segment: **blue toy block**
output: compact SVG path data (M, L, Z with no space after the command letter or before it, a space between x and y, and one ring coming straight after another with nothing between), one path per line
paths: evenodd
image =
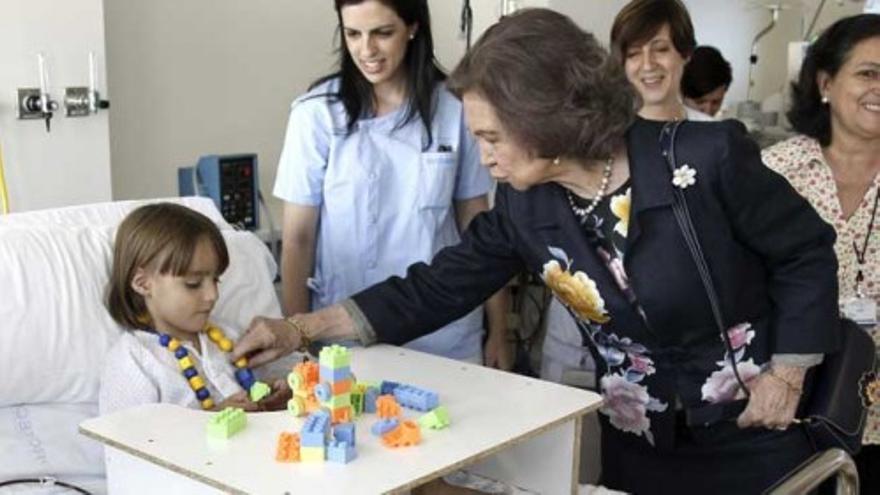
M401 406L420 411L429 411L437 407L439 403L439 399L438 394L409 385L401 385L394 390L394 397Z
M379 389L374 387L370 387L366 389L364 397L364 413L376 413L376 401L379 395Z
M329 401L332 396L332 392L329 383L320 383L314 386L314 395L321 403Z
M393 395L394 391L397 387L401 386L402 384L396 382L388 381L382 381L380 388L380 395Z
M328 416L323 414L312 414L306 418L300 433L300 438L301 446L306 447L325 447L330 425L330 421Z
M399 421L397 419L392 418L388 419L381 419L374 423L371 429L372 434L376 436L381 436L390 431L394 429L399 425Z
M321 365L319 369L319 378L320 382L325 382L334 383L352 378L351 368L348 366L337 368L331 368Z
M355 448L346 442L342 441L331 441L326 450L326 455L327 461L346 464L350 462L356 458L356 452Z
M356 446L355 423L343 423L336 425L333 429L333 437L336 442L345 442L354 447Z

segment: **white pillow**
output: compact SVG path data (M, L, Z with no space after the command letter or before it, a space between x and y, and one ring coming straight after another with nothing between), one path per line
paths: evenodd
M0 282L2 289L0 300L0 363L6 363L0 383L0 407L26 403L55 402L95 402L105 354L122 330L109 316L103 304L111 263L113 228L0 225ZM277 268L266 246L251 233L224 229L223 233L230 255L230 266L221 278L220 297L211 318L230 323L229 334L236 337L256 315L279 316L281 312L273 284Z
M103 451L99 443L78 433L78 424L88 418L97 415L97 405L93 403L80 404L51 404L21 405L0 408L0 450L3 460L0 464L0 481L50 475L64 481L86 477L104 477ZM32 484L19 486L33 490L37 487Z
M221 230L233 230L231 226L225 221L211 198L194 196L144 200L119 201L73 206L0 215L0 225L44 226L48 224L55 225L91 227L116 227L128 213L140 206L160 202L170 202L185 205L203 214L216 223Z

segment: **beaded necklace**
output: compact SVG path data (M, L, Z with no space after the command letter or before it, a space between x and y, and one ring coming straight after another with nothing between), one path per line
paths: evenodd
M179 340L167 334L157 332L160 345L173 352L178 361L179 366L184 376L200 402L202 409L209 410L215 406L203 378L199 374L188 352L182 345ZM247 359L243 357L233 363L236 367L235 378L245 391L249 391L256 381L252 371L247 366ZM210 340L222 351L226 353L231 352L233 344L219 328L209 323L205 329Z

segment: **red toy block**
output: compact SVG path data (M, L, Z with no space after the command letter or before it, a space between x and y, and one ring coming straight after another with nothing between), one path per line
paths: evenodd
M376 412L380 419L388 419L400 417L401 413L401 408L393 395L381 395L376 400Z
M420 442L421 438L420 429L417 423L410 420L401 422L398 427L382 436L383 445L390 448L402 447L416 445Z
M300 438L298 433L282 432L279 436L277 443L276 454L276 461L281 462L300 462Z

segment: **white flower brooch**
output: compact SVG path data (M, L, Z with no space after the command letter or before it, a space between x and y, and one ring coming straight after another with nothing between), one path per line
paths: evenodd
M688 165L684 164L674 170L673 175L672 184L677 187L684 189L696 183L696 170Z

